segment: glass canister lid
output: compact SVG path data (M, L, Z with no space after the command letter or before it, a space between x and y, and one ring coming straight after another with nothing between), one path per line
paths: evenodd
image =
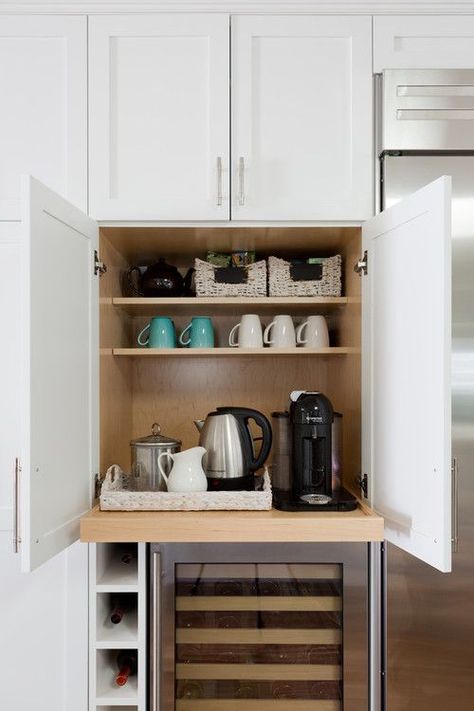
M161 426L156 422L153 423L150 435L135 439L130 442L130 446L147 446L170 447L178 447L181 445L181 441L161 434Z

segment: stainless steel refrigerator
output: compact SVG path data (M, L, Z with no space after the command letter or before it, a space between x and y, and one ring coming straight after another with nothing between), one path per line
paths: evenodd
M387 544L385 559L386 570L385 689L385 708L389 711L471 711L474 707L474 258L474 70L389 70L378 79L380 182L380 209L385 209L441 175L452 175L452 389L453 519L454 523L452 573L441 573L391 544ZM413 427L424 412L413 413ZM425 503L429 507L429 491Z

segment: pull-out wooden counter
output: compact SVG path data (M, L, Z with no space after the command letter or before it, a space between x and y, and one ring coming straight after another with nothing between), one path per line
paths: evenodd
M384 519L364 506L350 512L289 513L276 510L267 511L161 512L124 512L100 511L97 506L81 520L81 540L85 542L141 542L182 543L199 542L203 543L232 542L240 543L261 542L275 543L282 542L356 542L381 541L384 537Z

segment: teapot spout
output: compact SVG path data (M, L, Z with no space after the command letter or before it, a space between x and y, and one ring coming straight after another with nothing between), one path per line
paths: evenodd
M201 432L203 428L205 421L206 420L193 420L194 423L199 432Z

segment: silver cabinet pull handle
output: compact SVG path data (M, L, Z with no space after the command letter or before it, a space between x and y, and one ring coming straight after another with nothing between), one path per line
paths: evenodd
M459 479L458 462L455 456L452 461L452 525L452 535L451 539L452 543L452 552L455 553L458 551L459 525L458 509L459 507Z
M13 540L13 549L14 553L19 553L21 544L20 527L20 483L21 467L20 460L16 457L15 464L14 487L14 517Z
M238 202L241 207L245 204L245 167L244 158L240 156L239 161L239 193Z
M223 201L222 190L222 159L219 155L217 158L217 202L216 200L217 206L221 206Z

